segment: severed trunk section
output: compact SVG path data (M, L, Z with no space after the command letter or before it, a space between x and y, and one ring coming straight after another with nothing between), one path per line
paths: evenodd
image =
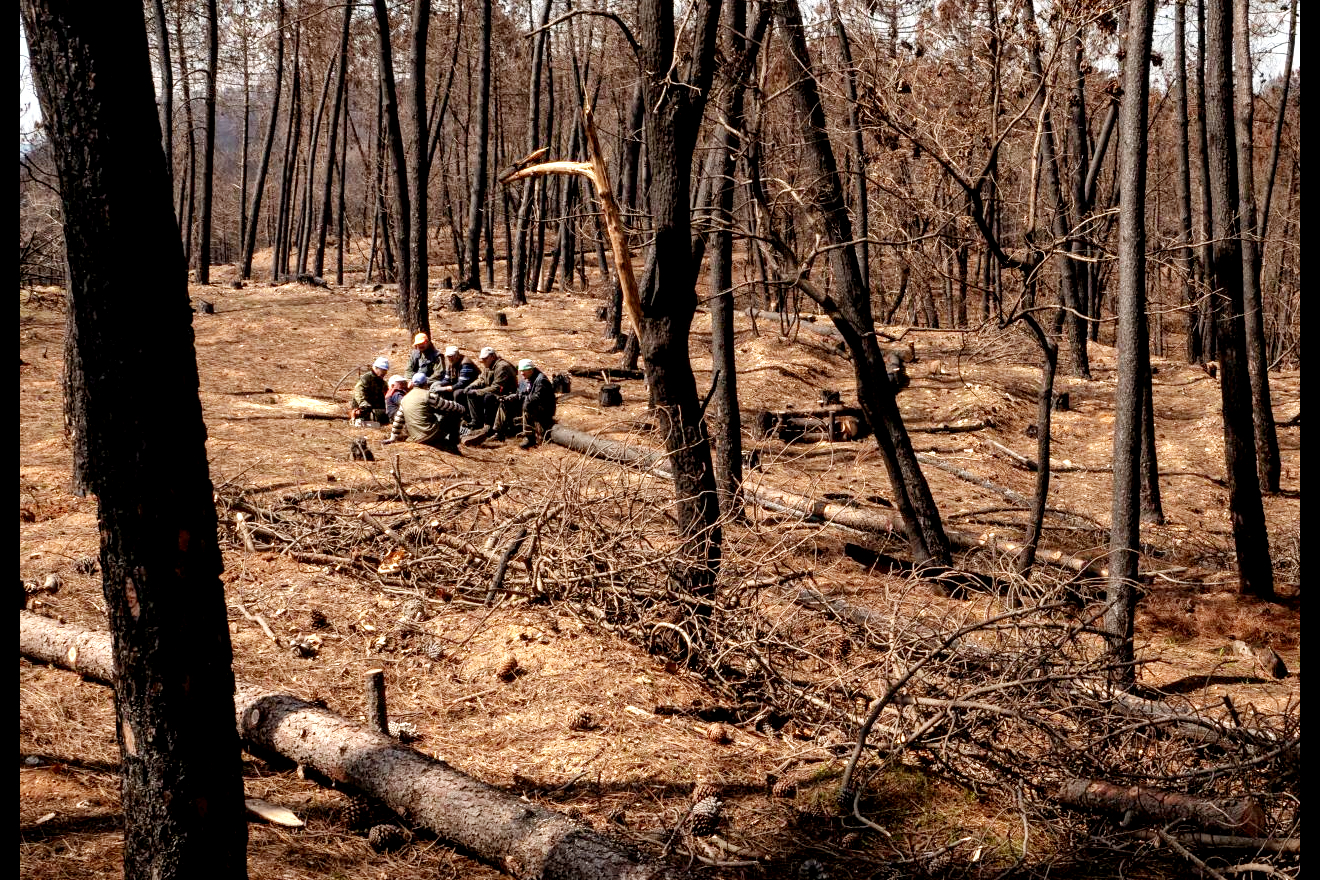
M1069 779L1062 782L1054 798L1068 806L1090 811L1114 813L1125 817L1125 825L1135 820L1161 822L1185 821L1207 829L1225 831L1235 835L1256 837L1263 833L1266 821L1265 813L1254 799L1246 798L1214 800L1146 786L1121 786L1093 779Z
M516 878L657 880L678 875L661 866L638 863L622 846L555 813L482 782L359 724L299 699L239 682L235 696L236 723L246 744L269 750L379 799L406 820L429 829ZM20 655L78 672L107 685L113 681L114 664L109 633L90 632L20 610Z

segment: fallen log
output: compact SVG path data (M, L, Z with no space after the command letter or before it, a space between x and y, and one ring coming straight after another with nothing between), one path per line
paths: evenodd
M1120 786L1099 780L1085 779L1066 779L1057 790L1053 799L1067 806L1092 812L1110 813L1123 817L1125 825L1135 821L1164 823L1182 821L1204 828L1226 831L1246 837L1260 837L1264 832L1268 816L1253 798L1212 799L1146 786Z
M1259 838L1198 832L1172 836L1182 845L1219 849L1233 849L1284 854L1300 854L1300 838ZM1150 840L1159 839L1155 831L1138 831L1137 836Z
M995 427L994 421L988 418L979 420L948 422L931 425L913 425L908 428L909 433L969 433Z
M585 367L573 366L568 369L569 374L576 377L611 381L626 380L640 380L645 378L642 370L627 369L614 367Z
M767 509L792 513L809 522L818 522L868 534L903 534L902 518L894 511L876 509L865 511L747 482L742 487L744 497ZM660 452L601 438L556 424L546 436L552 442L577 452L649 470L665 479L672 475L664 466L665 455ZM991 549L1007 553L1018 553L1024 548L1023 544L1001 538L991 531L973 534L945 530L951 545L961 551ZM1070 569L1080 574L1107 577L1107 568L1097 566L1100 559L1107 559L1107 553L1095 561L1073 556L1057 549L1037 548L1037 560Z
M1243 743L1260 748L1273 748L1283 752L1296 751L1300 760L1300 742L1286 743L1274 731L1237 725L1230 726L1198 712L1181 710L1159 701L1145 699L1109 686L1091 682L1079 681L1071 683L1068 687L1075 694L1111 704L1113 709L1131 717L1146 719L1166 730L1191 740L1212 744L1226 743Z
M870 425L861 409L854 407L833 406L816 410L761 411L755 418L758 439L777 438L789 443L798 440L824 440L828 442L862 439L871 433Z
M664 866L640 863L621 845L562 816L475 779L372 730L298 698L239 682L235 694L236 723L245 744L277 753L335 781L348 784L381 801L406 820L423 827L516 878L620 878L624 880L658 880L680 876ZM114 665L110 633L88 631L20 610L20 655L79 673L106 685L114 683Z
M866 533L888 533L901 530L901 520L898 515L886 510L865 511L839 504L812 499L766 486L744 483L742 489L744 497L775 510L790 512L809 521L835 524ZM553 442L578 452L652 470L658 475L668 478L670 474L665 466L663 453L600 438L556 424L547 436Z

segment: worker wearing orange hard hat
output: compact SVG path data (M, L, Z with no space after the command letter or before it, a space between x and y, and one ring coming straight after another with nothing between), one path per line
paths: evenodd
M419 332L414 336L413 345L413 350L406 373L407 376L414 376L418 373L425 373L431 381L438 378L444 373L445 365L445 360L441 351L437 349L427 333Z

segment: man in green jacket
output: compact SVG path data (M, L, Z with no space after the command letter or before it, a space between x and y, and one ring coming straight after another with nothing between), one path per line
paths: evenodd
M488 437L493 429L500 404L500 398L517 390L517 375L512 364L499 356L492 347L483 347L478 356L484 369L473 384L455 392L455 400L466 405L467 418L473 430L463 440L464 445L473 446L478 445Z
M386 421L386 408L385 397L386 387L384 378L389 369L390 363L386 357L379 357L373 363L371 369L360 377L353 391L351 417L381 424Z

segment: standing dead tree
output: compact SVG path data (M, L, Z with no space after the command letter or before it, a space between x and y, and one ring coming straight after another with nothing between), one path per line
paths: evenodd
M101 4L73 9L59 2L33 0L19 6L36 84L58 173L68 268L68 392L67 408L74 437L74 469L80 485L96 495L103 594L112 636L106 638L105 662L115 668L116 733L121 757L125 877L136 880L213 876L246 877L246 826L239 752L232 718L234 683L213 492L209 476L184 256L172 207L153 91L141 4ZM171 400L171 430L154 430L155 394L165 394ZM137 380L141 364L157 357L171 364L149 387ZM142 313L152 314L154 334L141 332ZM145 267L138 258L143 241L154 250ZM130 290L135 308L124 308Z

